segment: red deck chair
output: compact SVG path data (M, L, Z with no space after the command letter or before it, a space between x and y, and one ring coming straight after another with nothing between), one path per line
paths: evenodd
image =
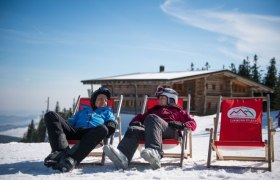
M216 151L217 160L229 160L252 161L261 161L268 162L268 170L271 171L272 154L274 154L274 148L271 148L273 143L273 130L271 129L272 119L270 116L270 104L269 95L265 98L226 98L220 96L218 104L217 116L214 119L214 133L213 128L209 129L210 128L205 129L210 132L209 148L208 151L207 167L210 167L211 161L211 154L213 150ZM265 148L265 154L263 157L241 156L223 156L220 150L239 150L258 149L261 148ZM268 140L264 141L262 139L262 119L263 101L267 101ZM220 111L221 111L220 134L219 139L217 135L219 122Z
M117 102L118 104L116 112L114 112L116 118L118 122L118 128L115 133L118 133L119 139L120 142L122 136L121 129L121 123L120 112L122 104L123 96L124 95L120 95L120 97L113 97L109 99L108 106L110 106L113 111L116 104ZM106 138L91 152L90 152L88 156L91 156L102 157L100 165L104 165L105 159L105 152L104 154L102 150L100 151L99 149L103 147L103 145L108 143L108 139ZM90 102L90 98L81 98L79 97L77 101L76 106L74 111L74 115L78 110L80 110L83 108L82 105L86 105L91 106ZM78 140L68 140L69 145L72 146L78 143L80 141ZM110 138L110 144L113 144L114 137L114 133Z
M178 139L163 139L162 143L163 145L163 151L172 148L174 148L174 146L180 146L181 148L181 152L175 153L170 153L164 152L164 153L163 157L176 158L180 158L180 162L179 164L181 168L183 165L183 160L192 157L192 131L189 129L185 128L182 133L182 137ZM158 105L158 99L154 97L151 97L145 96L143 105L142 110L143 114L146 110L150 109L156 105ZM189 114L190 110L190 100L191 98L189 94L187 98L178 97L178 105L182 107L183 107L183 102L187 100L187 111ZM144 146L145 143L144 140L140 140L139 145L140 146Z

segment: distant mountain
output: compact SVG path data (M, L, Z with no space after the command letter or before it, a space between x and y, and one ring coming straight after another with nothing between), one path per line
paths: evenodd
M15 137L3 135L0 135L0 143L4 143L15 142L19 142L22 138Z

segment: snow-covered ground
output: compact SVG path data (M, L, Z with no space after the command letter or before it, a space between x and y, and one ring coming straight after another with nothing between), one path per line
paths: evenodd
M25 132L26 133L28 129L28 126L25 127L15 128L0 132L1 135L4 135L16 137L23 138Z
M84 164L79 166L71 172L67 173L62 173L46 168L43 164L43 160L50 152L50 147L48 143L16 143L0 144L0 179L41 179L67 179L65 178L82 179L280 179L280 131L278 127L275 138L275 161L272 165L273 171L271 172L257 169L240 167L241 168L207 168L206 163L208 147L209 135L205 130L206 127L213 127L213 116L207 116L201 117L195 116L198 125L197 129L193 134L193 158L184 161L184 166L182 167L168 165L156 170L151 170L148 164L134 165L130 165L129 169L124 171L115 169L111 161L107 158L104 166L94 165L88 165ZM215 155L212 156L213 165L220 165L227 166L234 165L256 167L267 167L267 163L255 162L225 161L215 161ZM241 151L230 152L237 154L264 155L264 150L256 150L251 150L245 153ZM98 161L98 158L87 158L84 162ZM142 161L139 157L139 151L135 155L135 161ZM164 158L162 162L173 162L174 160ZM267 140L267 132L263 130L263 138ZM277 112L273 112L270 116L275 117ZM113 145L117 145L116 140ZM229 153L228 151L224 153Z

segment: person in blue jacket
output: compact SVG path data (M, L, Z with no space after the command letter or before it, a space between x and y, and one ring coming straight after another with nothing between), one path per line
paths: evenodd
M97 90L91 95L91 107L84 104L82 110L80 110L72 117L67 120L63 119L60 115L56 113L51 111L45 114L44 120L46 125L49 140L52 151L51 154L46 157L44 161L44 165L63 172L69 172L87 156L104 138L109 137L114 133L117 125L117 122L110 107L106 105L109 99L110 99L111 95L110 91L104 87L102 87ZM80 140L78 144L74 145L70 150L67 139Z

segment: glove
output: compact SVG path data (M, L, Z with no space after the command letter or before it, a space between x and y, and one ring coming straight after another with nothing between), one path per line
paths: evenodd
M178 121L170 121L172 122L168 122L168 126L176 129L183 130L185 126L182 122Z
M132 121L134 122L130 122L129 126L135 126L144 127L144 125L141 125L143 124L139 121Z
M186 127L190 129L194 128L193 127L193 123L191 122L186 122Z
M108 129L108 133L107 138L109 138L114 132L115 134L116 127L116 123L113 121L109 121L104 125L106 125Z

